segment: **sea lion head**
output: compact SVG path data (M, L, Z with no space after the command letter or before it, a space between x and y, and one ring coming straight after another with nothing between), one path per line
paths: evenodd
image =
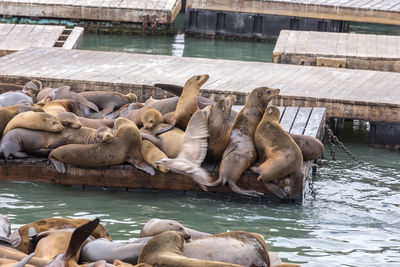
M275 89L268 87L258 87L251 92L249 98L250 103L259 106L261 106L264 111L265 108L272 99L280 93L280 89Z
M60 120L62 125L70 128L77 129L81 128L82 124L81 123L76 115L70 112L60 112L56 117Z
M266 120L273 121L278 121L279 123L280 117L280 110L275 106L270 106L268 107L267 107L264 113L264 117Z
M42 84L40 81L36 80L32 80L32 81L27 82L22 89L22 93L23 93L31 97L32 99L36 99L36 97L38 93L42 88Z
M213 113L212 117L217 116L224 119L228 120L230 119L232 107L234 103L236 100L236 96L232 94L222 99L220 99L213 105L211 113L212 115Z
M129 93L125 95L126 99L131 103L135 103L139 100L138 99L136 95L132 93Z
M98 128L95 133L95 138L94 138L96 143L110 143L112 142L114 137L112 129L109 129L111 128L104 126L102 126Z
M38 117L42 120L37 122L46 125L46 130L50 132L61 132L63 129L64 128L60 120L56 117L50 114L48 114L44 112L36 112L28 111L36 114L40 114L40 117Z
M121 117L117 118L114 122L114 126L115 130L116 130L122 126L127 124L130 125L134 124L136 127L136 124L132 121L128 119Z
M200 88L209 78L209 75L207 74L203 74L201 75L195 75L193 76L186 82L184 87L193 86L191 85L196 85L196 88Z
M176 231L181 233L184 240L188 240L192 237L191 236L186 230L184 226L178 222L173 220L161 219L159 219L153 218L145 224L140 234L141 237L154 236L167 231Z
M144 111L141 117L143 125L144 128L149 130L152 129L157 126L161 123L163 122L163 117L161 113L157 110L152 108L153 109L151 109Z

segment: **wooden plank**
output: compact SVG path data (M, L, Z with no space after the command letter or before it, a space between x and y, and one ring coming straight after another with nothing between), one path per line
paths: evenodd
M83 27L75 27L69 35L67 39L63 45L62 48L67 49L77 49L79 48L81 44L83 39L84 29Z
M287 131L288 132L290 132L292 128L292 126L296 116L299 109L298 107L286 107L285 111L281 119L280 123L283 129Z
M291 129L289 133L302 135L305 130L309 117L312 111L312 108L308 107L300 107L298 111L295 119Z
M303 133L303 135L308 135L317 138L321 139L321 136L318 136L320 128L324 123L325 117L325 109L323 108L319 108L313 107L307 124L305 129Z

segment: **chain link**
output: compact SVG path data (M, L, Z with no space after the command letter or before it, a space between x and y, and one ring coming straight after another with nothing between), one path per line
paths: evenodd
M314 189L313 185L313 181L311 177L311 175L308 175L307 179L308 181L308 185L310 192L311 195L314 201L316 198L316 191Z
M328 134L328 144L331 151L331 153L333 160L336 160L335 154L333 146L333 142L336 142L343 151L352 159L360 164L363 164L364 162L355 156L349 149L345 147L343 143L339 141L339 139L335 136L333 132L329 127L328 125L325 125L325 128Z

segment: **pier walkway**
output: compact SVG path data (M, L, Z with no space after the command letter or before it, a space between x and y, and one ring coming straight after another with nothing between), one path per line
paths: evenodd
M163 90L152 87L156 83L166 83L183 85L192 75L206 73L210 75L210 79L202 86L201 94L207 97L214 98L231 93L237 94L238 104L243 104L246 97L252 89L261 86L267 86L281 89L281 94L275 101L275 105L286 106L309 107L326 107L326 117L357 119L368 121L400 123L400 73L332 68L253 62L165 56L77 50L70 50L55 48L30 48L0 58L0 82L7 83L22 83L29 78L34 78L42 80L46 86L59 86L63 84L69 84L75 90L113 90L126 93L130 91L136 93L142 101L151 95L162 97L166 95Z
M362 69L400 72L400 36L367 34L341 33L320 32L308 31L294 31L282 30L277 41L273 54L274 62L279 63L318 66L339 67L357 69Z

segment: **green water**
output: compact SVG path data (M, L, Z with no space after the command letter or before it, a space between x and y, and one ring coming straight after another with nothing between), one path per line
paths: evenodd
M339 137L347 147L367 163L360 165L353 162L337 148L336 152L338 161L322 160L317 173L313 178L317 195L315 200L308 196L303 205L270 203L261 205L256 201L222 198L212 194L189 194L165 192L132 192L97 189L84 189L34 182L0 182L0 213L8 215L12 220L14 229L23 224L43 218L57 216L72 218L90 218L99 217L115 240L128 240L138 237L140 230L145 222L152 218L174 219L189 227L202 231L214 233L237 230L253 231L262 234L271 250L278 252L284 260L300 263L304 266L400 266L400 158L398 153L368 147L368 126L364 123L354 125L348 121L344 130ZM183 37L178 26L175 35L162 37L121 36L86 34L82 48L125 52L157 54L262 61L270 61L274 43L237 42L220 40L203 40ZM399 28L374 25L353 24L351 31L399 34Z

